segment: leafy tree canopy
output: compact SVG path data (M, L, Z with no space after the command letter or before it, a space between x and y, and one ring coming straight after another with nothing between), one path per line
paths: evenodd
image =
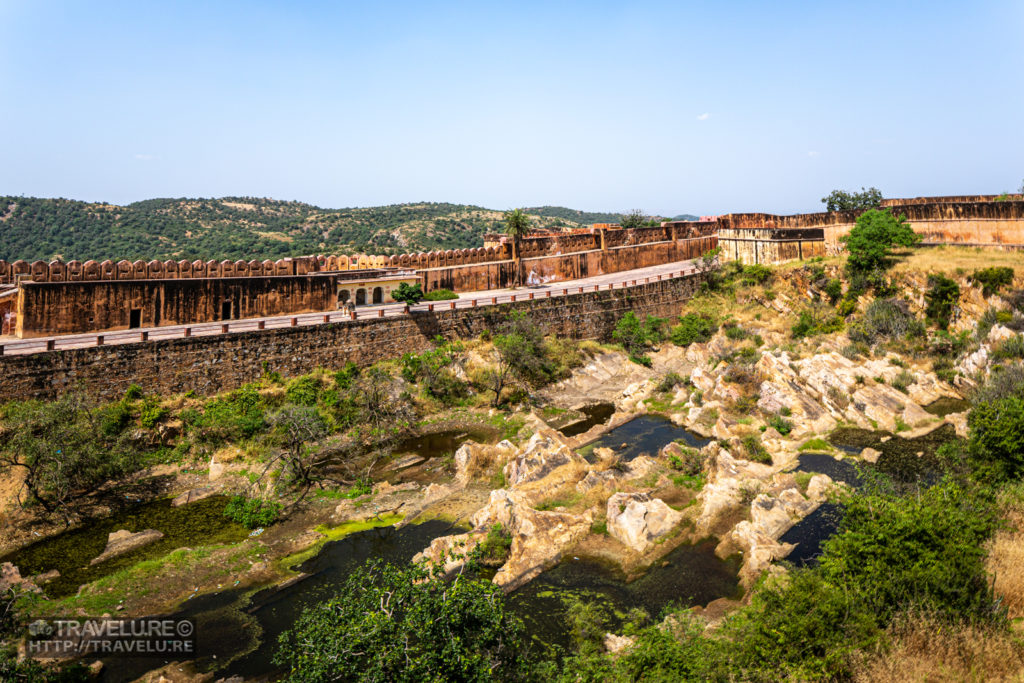
M874 187L866 189L862 187L861 192L848 192L841 190L834 190L827 196L821 199L828 212L879 208L883 197L881 191Z
M849 234L843 238L849 253L848 266L853 273L871 273L883 270L889 265L893 247L897 245L910 247L918 243L921 239L908 224L904 215L894 216L888 209L882 210L870 209L859 216Z

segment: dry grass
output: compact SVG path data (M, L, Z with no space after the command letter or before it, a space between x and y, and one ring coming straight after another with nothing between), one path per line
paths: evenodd
M967 625L951 625L940 620L924 616L915 616L889 628L890 643L887 649L865 659L855 673L854 680L863 683L925 681L929 682L1006 681L1024 681L1024 646L1012 633Z
M1024 486L1016 486L1004 492L1002 501L1003 517L1007 524L1007 528L999 530L990 542L987 569L994 577L994 588L1006 607L1010 618L1024 617Z
M1015 268L1021 265L1020 253L992 248L954 247L926 247L913 249L900 259L894 270L898 272L941 272L952 273L961 268L969 274L975 270L995 266L1007 266Z

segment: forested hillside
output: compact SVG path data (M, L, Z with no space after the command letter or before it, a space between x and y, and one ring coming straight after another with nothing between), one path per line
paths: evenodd
M10 260L65 259L206 259L275 258L321 253L371 253L388 254L481 246L483 234L503 230L502 212L476 206L441 203L421 203L362 208L325 209L298 202L242 197L214 199L153 199L122 206L57 199L0 196L0 258ZM547 206L527 209L536 228L579 228L598 222L618 222L620 214L586 212Z

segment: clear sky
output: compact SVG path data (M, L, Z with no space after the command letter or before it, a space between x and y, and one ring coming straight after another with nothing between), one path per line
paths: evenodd
M1024 2L548 2L249 1L205 0L201 2L0 0L0 194L51 196L120 203L155 197L247 195L300 200L331 208L432 200L502 208L550 204L595 211L640 209L664 215L759 210L782 213L821 210L820 199L832 189L877 185L887 197L1013 191L1024 181Z

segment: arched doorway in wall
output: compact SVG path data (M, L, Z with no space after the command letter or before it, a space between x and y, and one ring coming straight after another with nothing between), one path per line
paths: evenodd
M379 304L383 302L383 288L379 286L372 289L372 303Z
M349 290L345 289L340 289L338 295L338 308L342 308L346 304L348 303L351 297Z
M356 295L356 305L366 305L366 290L361 288L357 290Z

